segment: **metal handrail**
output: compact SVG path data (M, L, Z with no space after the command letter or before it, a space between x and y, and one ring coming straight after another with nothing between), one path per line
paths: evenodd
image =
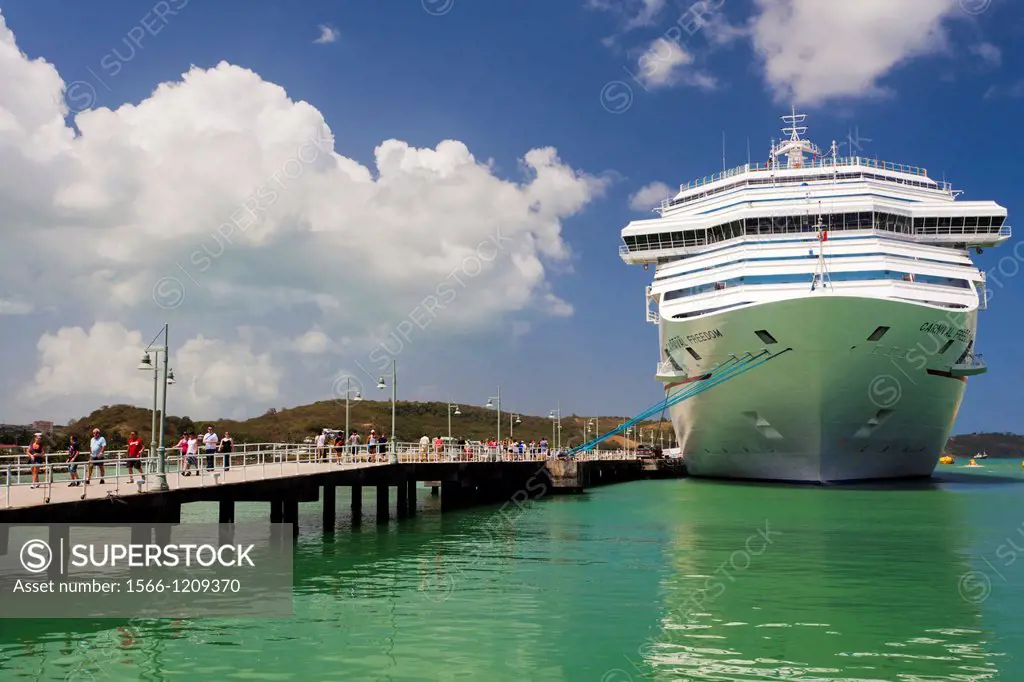
M710 184L719 180L735 176L747 172L767 172L785 170L803 170L811 168L828 168L844 166L860 166L927 177L927 172L924 168L900 163L881 161L869 158L856 156L834 158L828 157L807 162L800 166L791 168L781 163L745 164L680 185L680 192Z
M380 451L372 450L366 445L337 447L332 445L321 447L306 443L255 443L236 445L230 453L217 452L182 455L178 447L167 451L165 461L170 490L197 485L183 471L194 472L200 486L258 480L344 469L388 465L393 454L386 443ZM399 463L424 463L541 462L558 457L568 451L536 446L510 451L511 446L466 445L424 446L417 443L397 443L393 453ZM52 486L70 484L68 455L61 453L47 453L42 464L29 463L27 455L0 455L0 507L11 507L11 488L32 486L31 469L39 468L40 503L48 502ZM104 452L105 486L97 485L98 472L94 471L90 485L83 488L83 499L88 495L99 497L120 493L128 474L126 451ZM636 460L636 453L617 450L574 454L574 458L580 460ZM148 455L139 459L143 467L142 483L138 492L150 491L154 482L157 457ZM80 479L83 484L89 462L88 453L78 460ZM187 466L193 456L195 467Z

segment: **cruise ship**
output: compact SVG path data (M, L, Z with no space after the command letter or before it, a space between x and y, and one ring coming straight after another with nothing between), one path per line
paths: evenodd
M772 358L673 405L669 412L690 476L820 483L931 476L947 441L963 397L968 377L987 370L975 343L978 311L987 308L986 278L969 256L1010 239L1006 209L991 200L962 200L949 183L932 179L923 168L858 156L841 156L835 142L825 154L806 137L805 115L792 110L765 163L751 163L685 184L655 210L659 217L632 221L622 231L621 257L628 264L654 265L654 277L646 292L646 320L659 326L660 357L655 376L670 397L708 381L745 358Z

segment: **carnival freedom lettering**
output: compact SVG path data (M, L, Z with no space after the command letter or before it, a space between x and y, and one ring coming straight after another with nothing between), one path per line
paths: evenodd
M717 328L712 330L693 334L686 337L688 342L692 344L704 342L724 337L723 335Z
M925 332L962 342L966 342L970 340L971 334L969 330L941 323L925 323L921 326L919 331Z

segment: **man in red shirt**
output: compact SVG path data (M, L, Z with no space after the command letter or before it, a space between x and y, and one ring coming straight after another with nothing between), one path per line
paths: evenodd
M127 445L127 465L128 469L129 483L134 483L132 472L134 468L138 470L140 481L145 480L142 470L141 463L141 457L145 449L142 439L138 437L137 432L131 431Z

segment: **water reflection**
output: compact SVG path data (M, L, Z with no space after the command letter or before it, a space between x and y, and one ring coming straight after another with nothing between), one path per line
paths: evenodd
M675 571L663 581L666 607L661 633L638 652L637 674L648 672L659 679L870 681L956 680L962 682L998 679L998 655L991 651L979 626L979 608L960 597L958 579L969 566L961 550L969 541L966 524L956 521L965 517L965 498L933 486L906 490L793 488L711 484L703 490L693 486L679 488L680 523L668 557Z

